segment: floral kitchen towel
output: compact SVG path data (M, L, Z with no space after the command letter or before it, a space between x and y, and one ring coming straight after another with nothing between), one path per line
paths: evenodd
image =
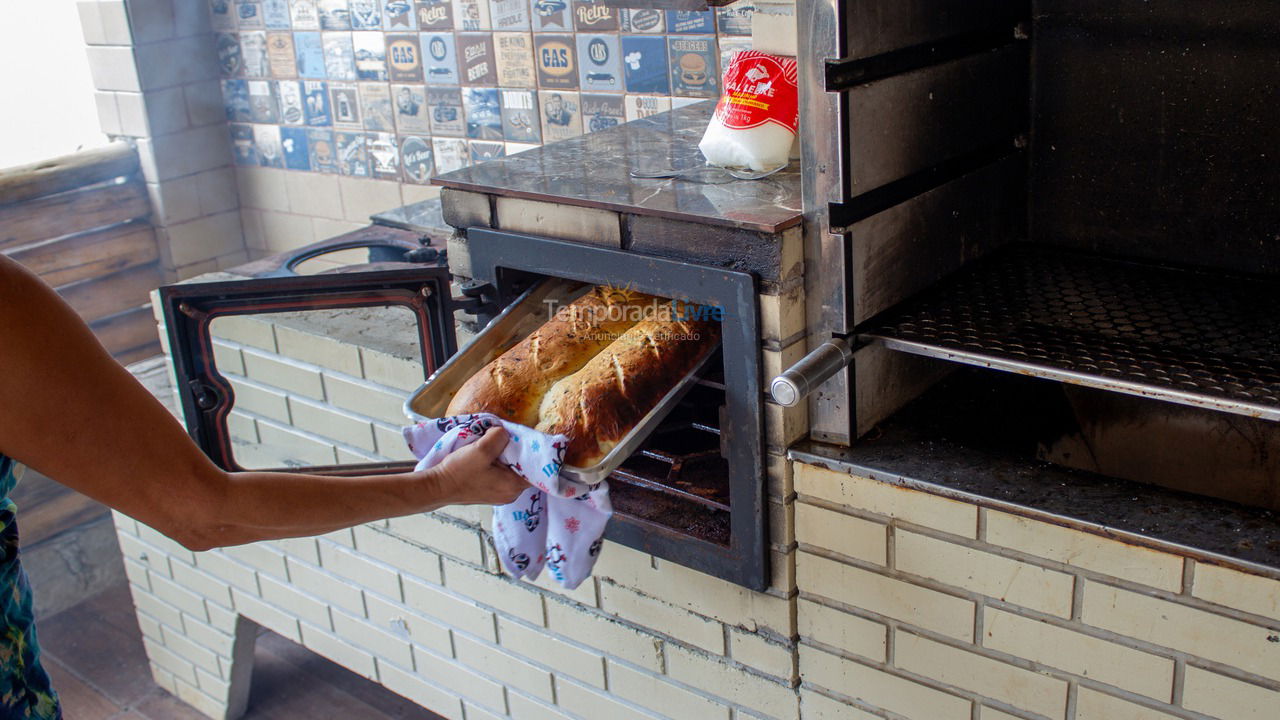
M497 549L504 567L515 577L536 579L545 565L556 580L568 589L574 589L589 576L600 551L605 527L612 514L607 482L589 485L561 477L560 470L567 445L567 436L546 434L521 425L505 421L492 414L483 413L428 420L403 429L410 451L419 459L418 470L434 466L452 451L476 441L491 427L502 425L511 439L499 457L502 462L532 485L512 503L494 508L493 526Z

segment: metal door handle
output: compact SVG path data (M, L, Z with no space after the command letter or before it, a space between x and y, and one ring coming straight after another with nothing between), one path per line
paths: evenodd
M852 362L854 351L847 340L837 337L826 341L772 381L770 388L770 393L774 402L784 407L794 407L825 381L847 366Z

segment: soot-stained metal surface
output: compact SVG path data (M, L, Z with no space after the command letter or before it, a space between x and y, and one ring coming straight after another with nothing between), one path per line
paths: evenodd
M808 441L793 448L789 455L795 460L1067 526L1075 527L1212 563L1233 566L1280 577L1280 513L1148 484L1121 480L1089 472L1064 468L1036 459L1039 446L1072 431L1076 423L1057 383L966 368L954 374L847 449Z
M1248 272L1280 273L1280 205L1274 201L1280 191L1280 123L1274 122L1280 84L1280 16L1273 0L1151 0L1123 3L1108 0L1034 1L1032 30L1033 106L1031 208L1032 240L1085 250Z

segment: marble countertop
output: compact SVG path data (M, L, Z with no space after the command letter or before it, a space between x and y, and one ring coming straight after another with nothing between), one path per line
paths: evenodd
M433 183L444 187L690 221L774 233L801 223L800 162L795 160L781 172L759 180L736 180L718 170L701 171L695 180L673 179L638 179L630 177L629 170L696 169L705 167L705 161L697 147L714 109L714 101L707 101L490 161L436 177Z
M455 230L445 222L442 215L441 200L436 197L374 214L370 219L377 224L421 233L430 237L433 244L443 244Z

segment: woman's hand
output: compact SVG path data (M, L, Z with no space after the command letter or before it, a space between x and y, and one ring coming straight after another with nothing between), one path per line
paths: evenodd
M441 499L446 504L480 504L501 505L514 501L522 491L530 487L527 482L500 462L499 455L506 446L509 438L505 429L494 425L479 441L451 452L441 463L428 472L435 472L438 480Z

